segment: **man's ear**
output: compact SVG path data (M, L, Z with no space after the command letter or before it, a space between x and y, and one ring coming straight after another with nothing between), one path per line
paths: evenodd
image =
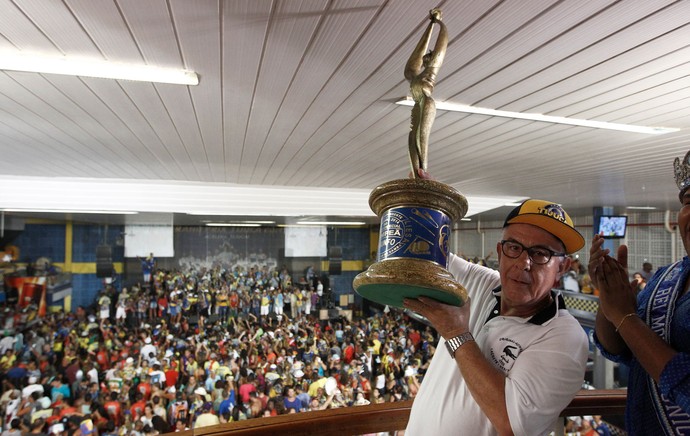
M572 261L570 257L567 256L563 258L559 264L557 276L555 277L553 287L558 287L560 284L560 280L562 277L569 269Z
M572 258L568 256L565 256L561 262L559 266L559 278L569 271L572 262Z
M496 249L497 255L497 259L499 263L499 265L503 254L502 251L501 242L497 242Z

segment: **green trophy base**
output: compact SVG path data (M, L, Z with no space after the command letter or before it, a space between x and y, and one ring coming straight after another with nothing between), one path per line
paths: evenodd
M462 306L467 300L467 291L463 286L456 282L452 275L444 268L435 263L417 259L397 258L375 263L366 271L358 275L353 282L354 287L359 294L372 301L385 305L402 308L404 298L416 298L420 296L425 296L455 306Z

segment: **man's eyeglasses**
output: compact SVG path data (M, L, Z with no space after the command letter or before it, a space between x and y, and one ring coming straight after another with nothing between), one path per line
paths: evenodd
M548 263L553 256L560 257L566 256L566 253L562 253L556 252L544 247L527 247L517 241L507 240L503 240L500 242L503 254L510 258L516 259L521 255L523 251L527 252L528 256L533 263L541 265Z

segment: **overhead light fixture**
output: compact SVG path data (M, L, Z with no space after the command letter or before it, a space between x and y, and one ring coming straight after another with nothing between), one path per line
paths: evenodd
M211 220L200 220L200 222L209 225L225 225L229 226L231 225L236 226L246 224L251 224L252 226L267 225L272 225L276 223L275 221L253 220L247 220L227 222L219 222ZM194 214L188 214L191 215L196 215Z
M246 224L259 225L271 225L277 222L270 220L249 220L229 221L221 222L223 221L205 220L200 220L201 223L206 223L206 224L210 223L232 225ZM226 217L230 219L235 217Z
M587 127L631 132L649 134L664 134L678 131L681 129L675 128L653 127L614 123L591 120L545 115L536 113L528 113L507 111L484 108L460 104L448 102L436 102L436 108L440 110L477 114L500 117L546 122L550 123L563 124ZM411 98L407 97L395 102L396 104L406 106L414 106L415 102Z
M164 68L137 64L129 64L99 60L89 60L81 58L75 58L12 53L3 50L0 54L0 70L17 71L100 78L186 85L198 85L199 79L195 72L181 69Z
M211 222L205 224L206 226L217 227L259 227L262 225L255 223L219 223Z
M312 225L317 226L357 226L366 225L366 222L350 221L299 221L295 224L306 226Z
M460 221L471 221L471 219L469 218L461 218Z
M516 207L521 205L522 203L511 202L509 203L505 203L504 206L512 207Z
M651 206L627 206L626 209L633 210L655 210L658 208Z
M349 226L364 225L353 221L372 223L376 217L367 203L371 189L338 189L291 187L275 187L213 183L113 179L9 176L0 175L0 184L13 188L0 190L0 209L82 210L123 211L137 211L141 213L178 213L198 216L195 222L202 219L211 222L245 222L249 220L273 220L292 224L297 221L324 220L330 217L339 221L351 219ZM474 196L466 195L469 206L465 216L469 217L527 198L515 196ZM218 202L217 198L223 198L224 202Z
M52 209L23 209L19 208L17 209L3 209L2 211L6 212L25 213L60 213L83 214L105 214L103 215L112 214L124 215L129 214L138 214L138 212L134 211L101 210L74 210Z

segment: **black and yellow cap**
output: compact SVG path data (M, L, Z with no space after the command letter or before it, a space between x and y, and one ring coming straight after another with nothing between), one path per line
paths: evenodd
M585 242L584 238L575 228L573 222L569 216L559 204L553 202L535 199L528 199L511 211L504 222L504 228L510 224L521 223L534 225L550 233L560 240L564 245L567 254L575 253L585 246Z

